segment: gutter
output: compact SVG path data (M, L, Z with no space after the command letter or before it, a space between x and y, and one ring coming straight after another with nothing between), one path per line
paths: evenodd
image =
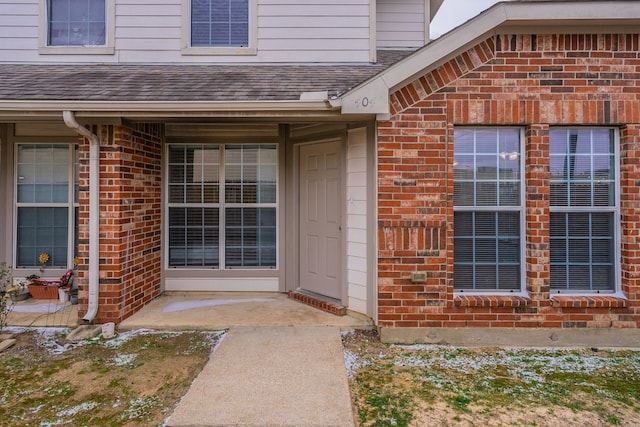
M99 300L99 207L100 200L99 193L100 142L98 136L87 129L76 121L74 112L66 110L63 113L63 118L66 125L82 136L89 140L90 145L89 168L89 259L89 276L88 274L89 285L88 309L83 319L84 323L91 323L97 315Z

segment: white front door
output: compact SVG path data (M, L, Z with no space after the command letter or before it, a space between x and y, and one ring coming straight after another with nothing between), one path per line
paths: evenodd
M300 184L299 188L300 212L300 267L299 288L336 299L342 299L341 273L342 269L341 208L342 187L341 182L341 140L331 140L331 141L300 146Z

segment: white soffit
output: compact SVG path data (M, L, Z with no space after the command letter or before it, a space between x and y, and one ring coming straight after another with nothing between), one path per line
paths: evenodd
M601 32L637 32L640 27L640 1L617 0L613 1L521 1L499 3L420 49L413 54L393 65L373 78L363 83L347 93L342 98L342 114L389 114L389 94L444 63L492 34L510 34L534 31L538 33L558 32L573 33L597 28Z

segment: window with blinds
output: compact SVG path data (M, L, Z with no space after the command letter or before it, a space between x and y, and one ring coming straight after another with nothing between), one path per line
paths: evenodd
M196 47L249 47L249 0L191 0L191 46Z
M612 129L598 128L561 129L557 128L550 131L550 248L551 290L557 292L590 292L613 291L615 287L615 233L618 210L616 198L616 168L615 135Z
M54 267L68 267L75 253L77 230L78 188L77 149L73 149L71 144L18 144L17 149L16 180L17 224L16 237L17 237L15 265L19 267L40 267L39 255L45 253L50 257L46 265Z
M168 262L170 267L206 267L222 269L245 268L276 268L277 228L277 151L275 145L210 145L173 145L169 146L168 209L169 237Z
M520 130L513 128L455 128L454 140L454 289L460 292L469 291L520 292L522 284L522 255L521 244L523 204L522 199L522 164Z

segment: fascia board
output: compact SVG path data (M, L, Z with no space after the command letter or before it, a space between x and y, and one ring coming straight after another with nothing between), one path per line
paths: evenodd
M389 94L433 69L492 34L496 34L505 29L512 31L553 26L557 27L572 25L571 33L575 31L575 27L593 25L622 28L627 29L640 26L640 1L616 1L550 2L535 2L499 3L390 67L378 75L351 90L342 97L343 114L386 114L390 113ZM376 99L363 105L362 100L370 100Z
M272 112L293 111L314 113L335 111L339 110L339 105L335 105L325 100L299 101L259 101L237 102L163 101L34 101L0 100L0 115L7 112L18 113L22 112L26 115L48 112L52 112L68 110L73 111L80 115L87 112L98 113L156 113L162 115L219 112Z

